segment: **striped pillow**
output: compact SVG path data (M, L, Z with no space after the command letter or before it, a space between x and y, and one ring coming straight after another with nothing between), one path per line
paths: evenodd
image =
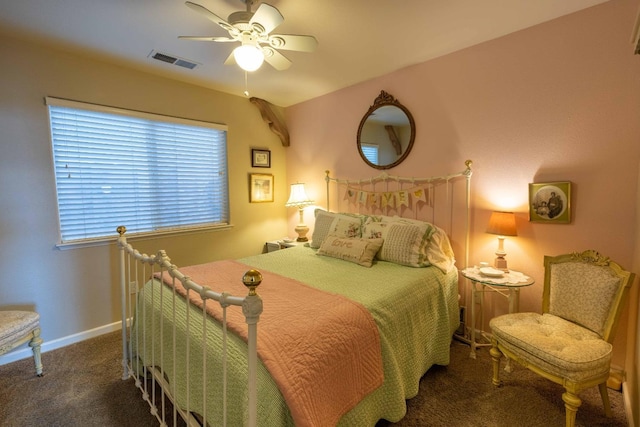
M431 224L419 221L405 221L399 218L396 222L381 222L367 221L363 228L363 238L383 238L383 244L378 255L378 259L403 265L415 267L425 267L430 265L427 255L427 248L431 237L436 230Z

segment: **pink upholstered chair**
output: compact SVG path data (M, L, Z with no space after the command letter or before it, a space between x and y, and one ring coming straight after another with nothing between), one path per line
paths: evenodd
M42 376L43 372L43 367L41 361L41 345L43 341L40 337L39 314L31 311L0 311L0 355L4 354L13 349L27 342L32 349L34 357L36 372L37 376Z
M581 400L578 396L579 391L598 385L606 415L611 417L611 412L606 383L609 376L613 341L618 321L629 289L634 279L634 274L623 270L619 265L594 251L590 250L584 252L544 258L545 272L542 313L516 313L499 316L490 321L492 336L493 384L499 386L500 360L503 354L541 376L564 386L566 391L562 395L566 410L566 427L573 427Z

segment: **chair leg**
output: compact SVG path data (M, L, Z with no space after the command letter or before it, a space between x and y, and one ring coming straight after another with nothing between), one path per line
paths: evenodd
M582 402L580 398L576 395L568 391L562 394L562 398L565 403L566 415L566 427L575 427L576 415L577 411Z
M41 360L41 345L43 341L40 337L40 328L36 328L33 333L34 337L30 340L29 345L32 349L34 357L35 367L37 376L41 377L43 374L43 366Z
M500 366L500 362L502 355L502 353L495 345L490 348L490 354L492 358L493 371L493 375L492 382L494 386L500 386L501 382L499 376Z
M612 417L612 413L607 389L606 382L605 382L598 385L600 393L603 403L605 414L608 418Z

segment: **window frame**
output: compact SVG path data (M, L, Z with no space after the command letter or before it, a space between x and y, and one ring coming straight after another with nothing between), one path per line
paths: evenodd
M362 142L360 145L363 156L371 163L377 165L379 161L379 144L375 144ZM369 158L368 154L372 152L373 151L375 151L375 159Z
M113 234L97 237L88 237L63 241L62 236L62 225L61 221L59 191L56 176L56 156L54 152L54 143L51 111L50 106L62 107L123 116L139 119L165 123L207 128L224 132L224 176L226 191L226 221L220 222L198 223L179 225L174 225L154 230L131 232L126 233L128 237L158 237L166 235L190 233L208 230L226 230L232 228L230 214L231 210L230 203L228 153L228 126L223 124L202 121L114 107L47 96L44 100L47 110L53 178L56 197L56 213L58 240L55 246L60 249L67 249L79 247L96 246L110 243L117 238L117 233L114 227Z

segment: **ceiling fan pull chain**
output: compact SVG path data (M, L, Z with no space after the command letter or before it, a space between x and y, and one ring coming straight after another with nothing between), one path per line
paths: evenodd
M247 97L249 97L248 84L248 72L246 71L244 72L245 82L245 88L244 95Z

